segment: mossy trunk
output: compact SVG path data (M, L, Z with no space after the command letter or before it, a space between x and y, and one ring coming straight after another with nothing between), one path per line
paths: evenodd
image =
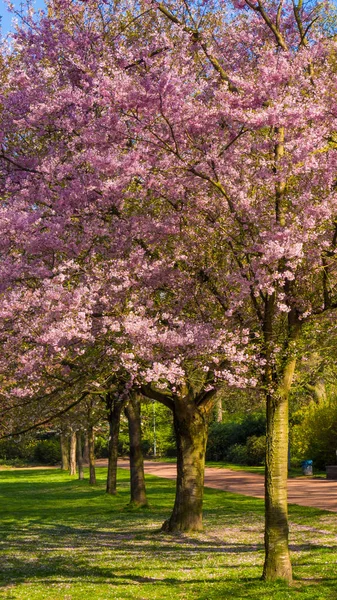
M121 414L124 404L118 400L110 398L111 400L107 399L108 409L109 433L108 465L106 493L114 495L117 493L117 472L118 450L118 446Z
M67 436L63 433L62 432L60 436L61 456L61 469L65 471L69 471L69 440Z
M174 404L174 424L177 446L177 477L175 502L171 517L163 524L162 529L169 532L182 531L202 531L202 515L205 457L208 429L208 418L206 412L199 408L195 403L184 398Z
M82 440L81 433L79 430L76 434L76 450L77 458L78 476L80 480L83 480L84 478L83 460L82 453Z
M282 579L290 583L292 579L292 569L288 544L289 531L288 520L287 489L288 463L288 398L295 367L295 358L286 365L280 385L275 395L268 394L267 399L267 420L265 486L265 560L263 572L263 579L270 581L277 579Z
M128 420L128 424L130 445L130 505L139 506L147 506L143 458L141 443L141 424L140 401L139 396L132 394L129 402L124 409Z
M70 475L76 475L76 432L72 430L70 437L70 458L69 471Z
M94 427L90 426L88 430L88 439L89 461L89 483L92 485L96 485L96 481L95 460L95 440Z

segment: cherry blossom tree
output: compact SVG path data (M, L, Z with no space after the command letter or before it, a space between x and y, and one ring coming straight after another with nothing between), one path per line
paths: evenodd
M198 6L147 4L142 14L131 15L118 30L112 26L102 3L101 20L88 18L97 11L97 3L55 2L51 16L16 35L16 54L10 56L11 71L6 73L1 99L4 132L1 161L3 264L3 333L4 371L18 373L8 334L20 311L17 338L30 387L19 386L19 394L34 395L41 385L32 368L47 348L48 361L62 361L69 352L82 356L83 345L111 339L108 355L126 369L147 395L159 399L173 410L178 442L179 467L176 502L169 529L199 528L202 501L203 463L209 406L218 380L224 379L233 385L246 385L254 370L267 399L266 554L264 578L291 580L286 495L288 396L294 372L302 323L335 305L336 197L335 187L336 157L334 134L336 130L334 42L321 34L318 11L308 11L301 4L241 1L236 6L235 21L230 9L222 19L218 7L209 5L208 20ZM31 326L22 317L24 301L38 321L30 347ZM147 37L140 38L142 15L149 27ZM197 386L190 376L191 366L199 375ZM191 511L191 521L186 520L186 506Z

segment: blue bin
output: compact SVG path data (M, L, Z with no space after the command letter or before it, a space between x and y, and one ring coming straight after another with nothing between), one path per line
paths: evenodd
M313 461L311 460L303 460L301 463L302 471L304 475L313 475Z

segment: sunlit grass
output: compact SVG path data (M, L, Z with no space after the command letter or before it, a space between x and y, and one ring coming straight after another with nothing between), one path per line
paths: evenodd
M336 514L297 506L290 507L291 522L291 543L295 582L290 588L281 584L267 585L260 581L263 561L263 504L261 500L214 490L205 490L205 530L202 534L172 536L160 532L160 525L170 513L174 496L174 482L151 476L147 476L150 509L131 512L123 510L129 500L128 472L119 470L119 491L116 497L107 496L104 491L106 469L98 468L98 486L90 487L87 480L79 481L58 470L8 470L0 472L1 510L0 548L1 576L0 598L21 600L104 600L115 599L158 600L177 599L182 600L273 599L280 600L291 598L322 600L337 599L336 581L337 577Z

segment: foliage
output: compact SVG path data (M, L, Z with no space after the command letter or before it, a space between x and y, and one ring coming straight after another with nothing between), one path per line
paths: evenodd
M156 457L175 456L176 450L176 445L173 428L172 412L165 406L155 401L151 401L142 403L142 436L144 453L152 457L154 456L154 442L156 442Z
M300 422L293 426L291 434L291 445L292 463L299 464L302 459L312 459L314 468L323 469L329 464L336 464L337 438L337 409L336 398L329 398L331 399L318 405L312 401L307 409L302 411L300 417L297 413L298 420L301 416Z
M42 464L54 465L61 462L61 454L60 443L59 439L44 439L37 441L34 450L34 458L37 463Z
M53 465L61 461L60 440L54 437L49 437L46 439L39 439L39 436L27 435L20 438L5 439L0 441L0 459L2 459L6 462L21 459L21 461L28 463L33 463Z
M260 385L267 397L269 415L267 497L277 495L277 510L267 511L267 544L272 540L268 576L291 576L290 562L283 555L275 571L271 553L282 546L287 554L287 526L279 528L279 513L286 514L287 435L278 435L288 427L279 400L287 401L298 351L298 338L305 320L336 307L336 146L331 141L337 128L335 46L319 25L320 4L305 9L302 2L234 0L235 18L230 18L231 4L223 15L216 4L155 3L130 3L130 22L125 24L125 4L88 1L55 0L37 24L29 13L25 26L14 36L14 51L4 55L5 70L1 84L1 256L1 345L0 386L9 423L20 421L26 398L30 405L22 420L36 421L65 401L75 379L78 384L75 402L91 393L105 395L112 377L96 377L100 355L108 373L127 371L125 394L135 384L163 390L162 402L174 408L189 403L195 411L207 411L218 384L223 381L232 386ZM186 380L191 361L202 375L196 391ZM94 355L86 379L81 376L85 359Z
M247 453L248 459L248 465L264 465L265 461L266 445L266 436L255 436L255 435L248 438L246 444Z
M207 460L226 460L235 463L257 465L262 464L261 450L265 442L264 436L266 427L266 420L264 414L260 413L251 413L235 421L229 421L222 423L213 423L210 427L207 450ZM249 438L252 441L248 442Z
M248 456L247 449L246 445L240 444L235 444L231 446L230 446L226 454L226 459L230 462L235 464L236 463L240 465L243 465L248 464Z
M109 441L107 436L98 435L96 436L95 437L95 457L98 458L107 458L108 456L108 445Z
M0 459L6 460L21 459L28 461L33 461L34 457L34 453L37 442L36 438L29 436L24 436L21 438L11 438L0 440Z
M143 452L145 456L154 457L154 439L156 442L156 457L176 456L176 444L174 436L172 413L167 407L157 402L144 399L141 406L142 445ZM125 415L121 415L121 419L118 450L119 455L122 456L129 454L129 441L128 424ZM97 458L106 458L108 455L108 436L97 435L95 439L95 454Z

